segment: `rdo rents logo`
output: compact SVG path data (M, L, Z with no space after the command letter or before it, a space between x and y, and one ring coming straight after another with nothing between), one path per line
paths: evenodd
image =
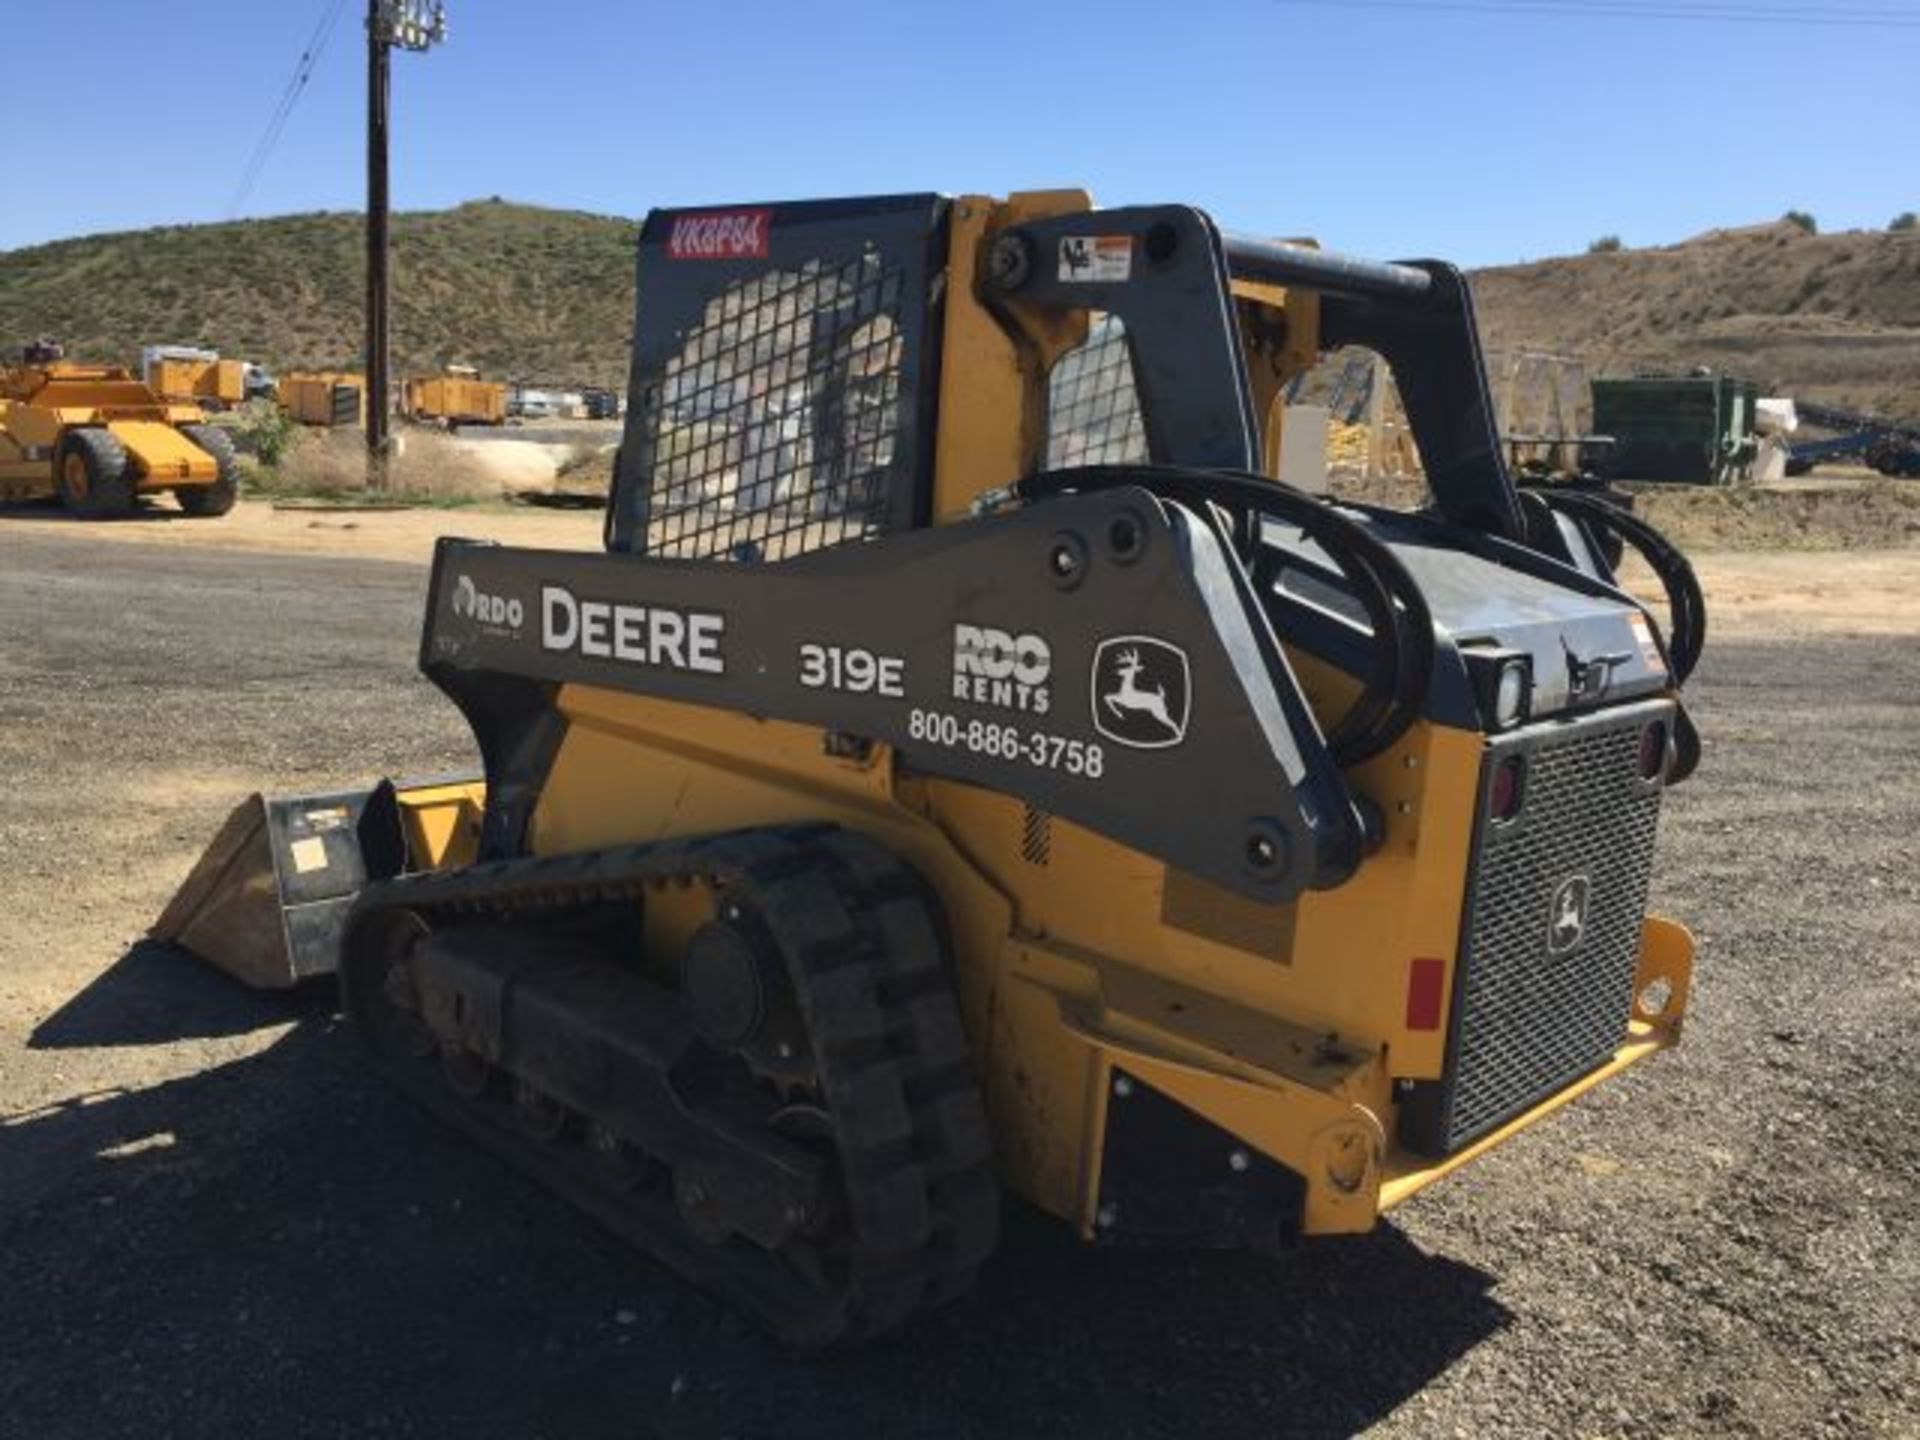
M452 604L453 614L477 621L483 628L512 631L517 634L524 623L524 606L520 599L489 594L478 590L471 578L464 574L457 577Z
M993 628L958 623L954 631L954 698L1044 716L1050 707L1049 679L1051 668L1051 650L1044 638L1032 633L1015 634Z

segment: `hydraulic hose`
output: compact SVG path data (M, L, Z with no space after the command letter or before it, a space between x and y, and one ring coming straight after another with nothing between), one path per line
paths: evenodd
M1529 491L1551 509L1565 514L1604 536L1611 535L1631 546L1643 557L1660 581L1668 603L1669 623L1663 642L1676 686L1685 682L1698 663L1706 638L1707 614L1703 590L1685 554L1654 527L1623 508L1592 495L1536 488Z
M1231 519L1227 537L1252 579L1259 580L1260 517L1268 516L1297 527L1323 550L1345 576L1372 629L1371 655L1360 696L1325 736L1334 761L1344 769L1373 757L1393 745L1422 714L1433 671L1434 643L1432 616L1417 583L1392 551L1369 532L1316 497L1271 478L1247 472L1160 465L1099 465L1046 471L1017 483L1013 491L1030 502L1072 492L1133 486L1201 510L1222 512Z

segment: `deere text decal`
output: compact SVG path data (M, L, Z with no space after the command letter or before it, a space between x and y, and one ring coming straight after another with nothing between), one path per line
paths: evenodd
M720 675L727 672L721 646L725 625L724 617L715 613L578 598L563 586L548 583L541 588L541 646L547 650L647 666Z

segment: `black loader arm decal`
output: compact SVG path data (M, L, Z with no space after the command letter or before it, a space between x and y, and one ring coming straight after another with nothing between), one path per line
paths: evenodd
M915 770L1003 790L1233 890L1273 901L1340 882L1360 860L1360 826L1349 794L1262 613L1243 595L1213 527L1192 512L1133 488L1064 497L1005 514L763 565L526 550L444 539L436 552L421 666L467 713L506 811L489 817L489 849L512 854L555 735L539 728L554 684L597 686L811 725L888 744Z

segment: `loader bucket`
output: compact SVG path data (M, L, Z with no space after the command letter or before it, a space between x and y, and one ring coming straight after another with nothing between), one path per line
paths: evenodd
M463 776L399 782L383 779L370 789L300 796L251 795L233 811L151 929L154 939L179 945L256 988L283 989L336 970L338 944L347 915L363 885L413 871L470 863L474 857L485 790L480 779Z
M405 848L389 783L373 789L304 796L249 795L229 816L150 931L155 939L178 944L255 988L284 988L335 971L338 943L348 910L366 882L398 874L405 860Z

